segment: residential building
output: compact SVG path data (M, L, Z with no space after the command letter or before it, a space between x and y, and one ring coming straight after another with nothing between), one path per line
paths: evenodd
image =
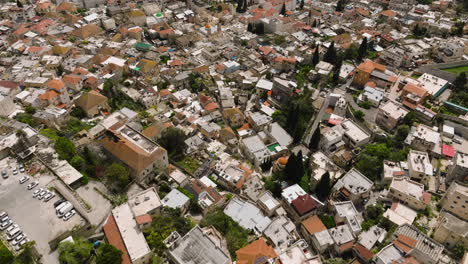
M406 178L395 178L390 185L388 193L389 197L399 201L403 204L407 205L412 208L416 210L422 210L426 208L429 204L431 200L431 195L424 191L424 185Z
M138 181L143 181L149 176L154 174L154 168L161 167L165 168L168 164L168 158L167 151L132 128L119 122L118 123L109 128L103 138L99 140L104 149L119 161L126 165L130 170L130 174Z
M335 213L334 217L336 225L348 225L353 234L357 236L362 230L361 225L363 221L361 216L354 206L353 202L349 201L345 201L343 202L336 202L332 205L334 209Z
M257 203L260 208L265 212L267 216L271 217L272 215L276 213L277 209L278 209L282 208L280 202L276 199L275 199L270 191L265 191L265 192L259 195L258 198Z
M158 194L155 188L152 187L133 195L128 198L128 203L136 217L148 214L150 215L159 213L162 207L162 204Z
M383 170L384 168L383 175L383 181L387 183L389 183L395 178L400 178L408 175L405 174L407 174L405 169L402 165L401 162L396 162L385 160L383 162Z
M13 101L10 96L5 96L0 94L0 116L4 117L8 117L10 115L16 110L16 107Z
M188 207L190 200L187 196L178 190L177 189L173 189L162 199L161 203L162 202L163 206L175 209L181 209L181 211L185 211Z
M413 179L416 179L426 184L433 175L433 167L427 153L422 151L410 150L407 160L409 177Z
M80 107L85 112L88 117L93 117L97 115L103 111L108 111L109 107L107 102L108 98L97 91L93 90L92 91L85 93L81 96L75 101L76 106Z
M393 202L391 208L387 209L387 211L382 215L385 217L393 223L399 226L406 224L407 224L411 225L416 217L418 213L414 210L401 203L397 202Z
M403 101L402 104L404 105L410 109L415 110L419 105L423 104L428 96L428 93L426 89L416 84L411 83L407 83L403 88L402 90L401 97Z
M237 261L236 263L243 264L251 264L266 263L274 261L278 256L274 248L268 245L264 239L261 238L236 251Z
M322 264L321 258L317 255L313 255L311 251L308 248L308 244L303 240L299 240L290 247L285 251L280 254L278 259L280 264Z
M345 119L344 121L328 130L323 136L320 143L321 149L327 153L332 152L341 148L346 144L351 148L355 148L360 147L366 144L370 141L370 134L364 130L355 123L349 119Z
M309 243L313 244L313 240L312 238L314 234L319 232L326 231L328 230L321 220L317 215L312 215L302 221L300 227L300 231L303 236Z
M295 242L296 242L299 236L298 235L295 224L286 216L278 216L272 220L269 226L265 229L263 233L265 237L267 237L269 241L271 241L275 248L276 252L283 252Z
M104 225L104 233L109 243L121 251L122 251L122 263L147 264L151 262L152 256L152 252L147 243L143 233L140 229L134 217L135 217L128 203L125 203L113 209L111 214Z
M339 179L333 187L333 191L347 198L355 203L365 198L369 197L370 192L373 185L373 182L357 170L353 168L346 173L343 177Z
M347 251L352 249L354 244L355 237L354 237L353 233L348 225L340 225L342 226L337 226L328 230L330 234L330 235L334 242L333 249L336 254L340 255Z
M375 82L377 86L385 89L389 88L392 84L396 82L397 78L394 73L390 72L385 66L374 62L370 60L366 60L360 64L357 68L355 76L353 80L353 84L360 86L364 86L367 82L371 81Z
M258 233L262 233L268 226L271 222L271 219L264 215L259 208L249 201L243 200L237 197L232 198L224 209L224 213L229 216L242 227L253 231Z
M311 189L314 189L325 173L328 173L332 182L341 177L345 172L338 166L327 156L322 152L319 151L311 155L310 161L311 165L311 178L310 182L311 186Z
M407 138L405 139L405 143L409 145L414 149L420 151L425 151L429 152L434 155L439 156L441 153L441 143L440 134L437 130L437 128L432 128L426 125L422 124L418 124L417 126L411 128L411 130Z
M285 208L293 219L297 222L308 217L312 212L322 206L323 204L312 196L306 193L297 183L293 185L288 187L282 190L282 198L286 206Z
M466 46L461 43L453 41L445 41L440 43L435 53L438 59L445 63L449 62L460 61L465 53L464 51Z
M358 238L356 243L353 248L356 255L362 260L367 263L368 263L373 259L374 255L371 250L377 243L382 243L387 233L384 229L379 227L375 225L375 226L370 227L370 229L361 233Z
M385 103L379 107L376 117L375 122L382 127L387 130L393 130L398 124L409 112L400 104L391 100L390 100Z
M443 209L467 221L468 221L468 209L467 211L468 203L468 186L460 182L453 181L447 190L444 196L440 202Z
M232 263L229 254L222 250L224 247L220 241L222 241L222 237L216 230L202 229L197 225L181 238L179 234L174 234L176 238L168 243L168 255L171 261L177 264L204 264L211 263L228 264Z
M437 224L435 228L434 235L434 239L448 248L452 248L458 245L463 245L468 248L468 222L448 212L442 212L439 216Z
M370 103L373 107L378 107L384 96L384 91L381 89L372 86L368 83L364 88L364 92L359 95L357 99L358 103L366 102L366 101Z
M399 227L395 232L395 234L398 238L397 245L402 248L405 248L404 252L408 253L408 255L413 257L421 263L435 264L439 262L443 255L444 246L440 244L424 234L414 226L405 224Z
M448 171L446 179L446 183L450 183L455 180L461 181L462 182L468 179L468 154L463 153L457 151L448 168Z
M420 83L420 84L428 93L431 97L435 98L439 96L449 87L450 83L446 80L430 74L426 73L425 73L416 80Z

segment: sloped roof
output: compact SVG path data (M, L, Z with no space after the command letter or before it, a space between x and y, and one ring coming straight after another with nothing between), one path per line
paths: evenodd
M294 200L291 203L292 205L300 215L306 214L308 212L316 208L317 207L317 203L313 200L311 196L307 194L301 196L299 196Z
M113 215L110 215L106 223L103 227L103 230L106 237L110 244L114 246L116 248L122 251L122 260L121 264L131 264L131 261L127 250L115 220Z
M307 220L302 221L302 225L303 225L310 235L320 232L327 229L326 226L325 226L317 215L313 215L306 219Z
M82 95L75 103L85 111L87 111L97 106L106 102L107 102L108 98L105 96L94 90L91 91Z
M264 262L257 262L262 259L270 259L275 258L278 256L274 249L266 243L264 239L258 239L250 244L236 251L237 259L237 264L250 264L262 263Z

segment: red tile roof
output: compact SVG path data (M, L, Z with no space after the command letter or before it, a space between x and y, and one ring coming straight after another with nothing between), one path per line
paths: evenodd
M140 225L143 224L150 223L152 222L152 218L149 214L146 214L138 216L135 217L136 223Z
M454 147L446 144L443 144L442 147L442 154L448 157L453 158L455 155L455 151Z
M317 207L317 203L316 202L310 195L306 194L301 196L300 196L291 202L292 205L300 215L303 215L311 211Z
M326 226L325 226L317 215L313 215L308 218L301 223L310 235L326 230L327 229Z
M359 243L354 246L354 247L358 253L364 260L369 261L373 258L374 254L371 251L360 244Z
M131 260L130 258L127 250L113 215L110 215L108 219L106 224L103 227L104 232L107 239L109 243L118 249L122 251L122 264L131 264Z

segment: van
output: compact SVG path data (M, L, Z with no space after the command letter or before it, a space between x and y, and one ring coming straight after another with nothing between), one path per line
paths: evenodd
M57 213L64 207L69 204L71 203L67 201L62 203L56 207L56 211Z
M70 202L69 204L61 209L58 213L58 215L60 218L63 217L63 216L74 208L72 204Z
M17 237L18 235L22 233L22 231L18 228L16 228L7 233L7 240L10 241Z
M6 217L4 216L8 216L7 212L3 211L0 213L0 219Z

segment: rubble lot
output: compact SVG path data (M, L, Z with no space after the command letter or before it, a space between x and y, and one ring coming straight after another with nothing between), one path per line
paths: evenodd
M57 194L54 198L47 202L32 197L33 191L39 188L48 188L48 183L55 178L49 174L42 175L39 179L38 175L32 176L30 180L23 184L19 184L19 178L25 174L12 175L11 170L14 166L17 166L17 162L10 158L0 160L0 171L8 167L9 173L9 178L0 180L0 203L1 209L7 212L14 223L18 224L20 228L27 236L31 240L35 240L37 250L43 257L43 263L53 264L58 262L57 252L51 252L49 241L55 238L63 233L73 229L76 226L80 226L85 224L85 220L78 214L77 214L66 222L57 217L53 203L62 198ZM34 180L39 180L39 185L32 190L27 190L27 185Z

